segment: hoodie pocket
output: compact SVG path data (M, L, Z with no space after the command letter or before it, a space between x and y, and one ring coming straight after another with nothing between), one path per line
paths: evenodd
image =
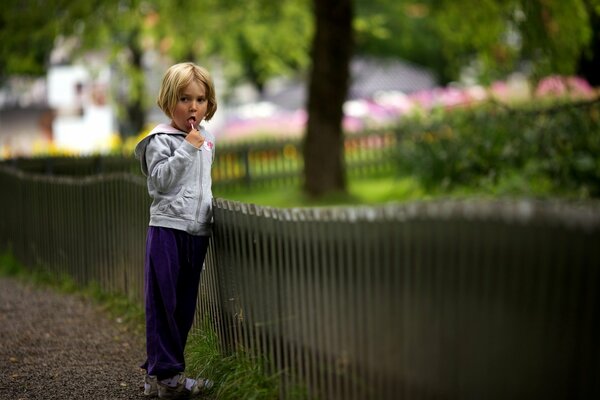
M194 211L197 200L191 191L182 190L176 197L163 202L159 205L158 210L162 214L192 221L194 220Z
M202 224L208 224L212 223L213 217L212 203L211 201L205 202L207 201L203 201L200 206L200 210L198 218L198 222Z

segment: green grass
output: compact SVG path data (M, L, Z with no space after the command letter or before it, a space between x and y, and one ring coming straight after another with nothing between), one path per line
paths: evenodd
M201 321L201 327L191 334L186 350L187 373L193 376L209 377L215 381L215 387L210 394L210 399L229 400L247 399L252 400L275 400L279 398L279 376L275 374L268 374L263 367L269 362L264 359L259 359L248 354L245 350L241 349L232 354L226 355L219 351L219 338L208 321ZM290 400L310 398L305 388L298 386L286 389L285 398Z
M26 283L39 286L49 286L64 293L73 293L77 290L75 282L69 276L62 276L59 278L54 277L48 270L41 268L29 269L17 261L13 255L11 250L6 250L0 253L0 276L11 277L18 279Z
M18 279L27 284L42 287L49 287L62 293L70 294L92 300L114 320L124 324L125 329L132 330L141 336L144 328L144 312L141 306L126 296L119 293L110 293L103 291L97 283L93 282L81 288L70 276L64 274L57 277L45 268L28 268L17 261L10 250L0 251L0 276L11 277Z
M255 359L242 350L230 355L223 354L220 350L218 335L209 324L203 323L201 328L191 330L186 349L187 374L191 376L203 376L214 380L216 384L209 398L228 400L239 399L274 400L279 398L279 379L277 375L268 375L263 368L263 361ZM145 325L143 309L140 305L123 295L105 292L95 283L80 288L70 276L62 276L57 278L42 268L30 269L18 262L10 250L0 251L0 277L10 277L35 286L51 288L60 292L91 299L114 320L120 322L125 330L129 330L142 339ZM308 398L302 389L295 389L299 396L287 395L291 399Z
M227 400L244 399L276 400L279 396L278 375L268 375L263 369L261 360L253 359L242 351L229 355L222 354L219 349L219 338L208 322L202 322L202 328L193 331L186 347L186 355L187 373L193 376L209 377L215 381L215 387L211 393L211 398Z
M318 199L313 199L306 196L298 185L292 185L269 188L260 187L246 190L226 191L215 190L214 195L221 198L264 206L281 207L308 207L321 206L344 205L377 204L392 201L406 201L427 198L424 190L418 182L411 178L400 178L387 177L381 178L353 180L348 183L348 193L333 193Z
M394 202L406 202L428 200L438 198L514 198L518 197L539 198L557 197L568 198L579 198L586 197L585 193L575 193L565 192L553 187L548 178L523 176L518 170L488 181L483 180L476 186L462 186L447 190L441 185L435 188L426 188L416 179L409 176L399 177L386 177L349 180L347 193L335 193L316 200L309 198L304 194L299 186L286 186L270 188L258 188L246 190L215 192L216 197L258 205L284 208L293 207L310 207L340 205L373 205Z

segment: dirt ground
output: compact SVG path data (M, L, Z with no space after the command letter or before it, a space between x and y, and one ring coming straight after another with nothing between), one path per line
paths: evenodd
M128 331L127 327L112 319L95 304L78 296L62 294L51 289L32 286L11 278L0 278L0 399L32 400L37 399L143 399L142 387L143 371L138 367L145 357L143 338Z

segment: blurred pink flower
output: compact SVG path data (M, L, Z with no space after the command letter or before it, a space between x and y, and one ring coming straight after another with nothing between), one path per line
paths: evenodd
M355 132L370 128L382 127L390 123L395 123L398 119L417 108L427 111L437 107L448 109L486 101L490 96L500 101L509 101L519 97L519 86L510 81L496 81L488 89L481 86L459 87L451 86L420 90L407 95L400 92L382 92L374 94L372 98L349 100L344 106L343 128L347 132ZM219 134L226 139L237 139L248 137L266 135L296 137L304 133L308 116L304 108L293 111L279 110L274 105L270 113L263 115L245 116L241 114L227 121ZM579 77L553 75L540 80L534 92L536 97L551 96L588 97L596 95L587 81ZM527 86L526 97L530 93Z
M571 93L584 96L594 96L594 90L590 84L584 79L576 76L567 78L567 84Z
M508 84L504 81L496 81L490 86L490 90L493 97L501 101L505 101L509 100L510 96L510 88Z
M412 93L408 96L411 101L418 106L426 110L430 109L436 105L436 101L435 88L430 90L420 90Z
M438 96L438 102L442 105L447 108L468 104L470 101L468 94L464 90L457 88L453 87L449 87L439 91Z
M586 80L575 76L569 76L569 77L557 75L552 75L540 80L537 86L535 93L536 97L551 96L561 96L570 95L574 97L586 97L594 95L594 91L593 89Z

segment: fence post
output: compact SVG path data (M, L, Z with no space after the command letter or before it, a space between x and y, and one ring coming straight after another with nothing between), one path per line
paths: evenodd
M251 187L251 175L249 157L250 150L250 146L246 144L243 148L242 155L244 167L244 182L246 187L249 188Z
M401 127L397 127L393 130L395 138L395 147L393 151L393 156L395 173L394 175L398 177L401 175L401 160L403 133Z

